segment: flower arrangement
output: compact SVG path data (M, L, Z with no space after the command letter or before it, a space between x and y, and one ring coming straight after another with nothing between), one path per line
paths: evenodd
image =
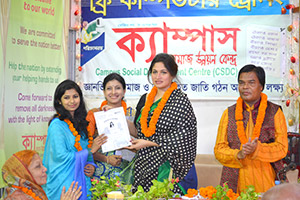
M109 179L104 176L103 176L99 179L101 180L92 179L92 188L90 189L92 193L92 199L95 200L107 200L107 195L109 192L116 191L121 191L123 195L124 193L124 198L128 200L141 200L164 199L168 199L174 196L174 194L172 190L174 189L174 185L179 182L178 178L170 180L166 179L162 182L155 180L152 181L153 185L150 188L148 192L145 192L143 188L139 186L134 194L132 192L132 185L127 185L123 184L123 183L117 175L114 179Z
M90 189L92 192L92 200L107 200L107 193L114 191L121 191L124 196L124 199L129 200L144 200L163 199L167 199L180 197L180 194L176 195L172 190L174 189L174 185L180 182L178 178L170 180L166 179L162 182L155 180L152 181L153 184L150 188L148 192L145 192L142 186L138 186L138 187L133 195L132 190L132 185L125 185L117 175L114 179L109 179L104 176L99 178L101 180L92 179L92 188ZM260 193L256 193L254 186L249 186L239 194L233 192L231 188L230 190L226 183L222 186L219 185L215 187L211 186L203 187L199 188L199 190L193 189L188 189L185 198L199 199L214 200L258 200Z
M210 200L256 200L258 199L260 194L255 192L255 190L254 186L248 186L240 195L236 193L234 193L231 188L230 190L227 184L225 184L222 186L219 185L215 187L211 186L203 187L199 188L199 190L192 189L188 189L187 193L184 197L195 198L204 198Z
M251 199L255 200L260 199L260 193L256 193L255 190L254 186L248 186L247 189L246 189L241 193L239 198L236 200L251 200L249 199L253 200Z
M171 179L170 181L167 179L166 179L162 182L155 180L152 181L153 184L148 192L145 192L141 186L138 186L137 191L132 196L127 199L130 200L143 200L162 199L168 199L173 197L174 196L174 192L172 190L174 189L174 185L179 182L179 179L177 178L175 179Z
M131 189L131 185L125 185L121 182L119 177L117 176L114 178L109 179L104 176L102 176L101 175L100 180L94 179L91 180L92 187L90 190L92 193L92 200L105 200L107 199L107 195L109 192L116 191L120 191L124 194L125 198L127 195L127 197L132 195Z

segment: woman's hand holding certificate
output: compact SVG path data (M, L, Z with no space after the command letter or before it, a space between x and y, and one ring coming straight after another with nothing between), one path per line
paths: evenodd
M110 109L106 111L95 112L94 115L96 121L96 125L98 130L98 133L104 133L107 137L107 141L106 143L102 145L102 152L104 153L110 151L111 151L125 147L131 145L130 139L131 139L128 128L125 115L124 116L124 111L122 107L121 107Z

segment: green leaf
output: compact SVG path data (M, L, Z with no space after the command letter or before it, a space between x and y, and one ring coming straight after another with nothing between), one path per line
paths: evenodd
M144 192L144 190L142 186L138 186L138 190L136 191L140 192Z

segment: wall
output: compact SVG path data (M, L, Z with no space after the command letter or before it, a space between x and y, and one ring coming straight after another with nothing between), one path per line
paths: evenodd
M220 120L223 112L227 107L235 103L235 101L233 100L192 100L193 107L197 118L198 136L197 141L198 139L197 146L197 153L200 154L213 154L213 151L216 138L217 134L218 126Z

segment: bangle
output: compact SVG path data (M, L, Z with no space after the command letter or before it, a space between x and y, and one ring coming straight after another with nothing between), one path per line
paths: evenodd
M107 155L106 158L106 163L109 164L109 160Z

